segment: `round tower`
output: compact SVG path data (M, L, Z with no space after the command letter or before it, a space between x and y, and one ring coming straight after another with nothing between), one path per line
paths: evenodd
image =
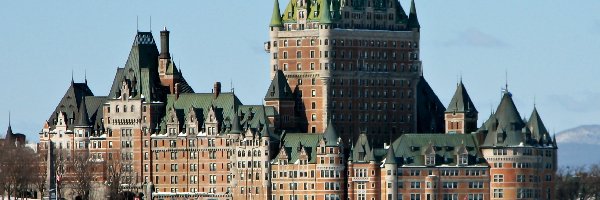
M389 199L398 199L397 196L398 189L397 167L397 163L394 151L393 145L390 145L388 149L387 154L385 159L384 168L385 172L381 172L386 174L385 175L385 196Z

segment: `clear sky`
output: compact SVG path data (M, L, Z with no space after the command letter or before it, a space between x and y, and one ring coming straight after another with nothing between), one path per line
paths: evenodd
M214 81L221 81L225 90L229 90L233 81L236 93L245 104L260 104L269 84L268 56L263 49L263 42L268 40L268 26L273 4L272 0L166 1L86 1L67 0L63 1L5 1L0 8L0 95L0 132L2 137L8 125L8 112L12 111L12 130L26 134L31 141L38 141L37 134L69 86L73 70L75 82L83 82L85 70L91 88L96 95L107 95L117 67L124 66L136 31L136 17L139 17L139 31L150 31L150 15L154 37L158 40L158 32L165 25L171 32L171 52L187 80L197 92L210 92ZM501 1L481 0L416 0L421 26L421 52L426 78L444 104L448 104L460 75L480 113L480 123L489 116L491 109L497 107L507 71L509 87L522 116L529 117L535 101L549 131L559 131L580 125L600 123L600 65L600 1L594 0L567 1L545 0L505 0ZM405 10L409 10L409 0L400 0ZM280 0L282 8L289 0Z

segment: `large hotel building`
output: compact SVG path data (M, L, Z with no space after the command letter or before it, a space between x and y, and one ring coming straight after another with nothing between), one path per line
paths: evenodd
M160 31L160 49L151 32L137 32L129 56L123 67L117 68L110 93L105 96L96 96L86 83L71 82L64 96L46 122L40 134L39 152L46 155L49 185L59 185L62 196L70 195L77 176L66 166L83 156L95 166L90 170L95 186L91 199L116 198L107 195L110 187L117 183L119 193L133 193L144 199L186 199L361 200L547 199L555 199L553 190L557 159L555 139L551 138L536 109L528 120L522 119L508 91L504 92L500 105L481 127L477 128L478 113L462 81L457 84L456 92L446 109L425 80L419 54L420 27L414 1L410 2L408 15L397 0L292 0L280 12L279 1L275 0L270 27L270 39L264 46L270 57L271 84L266 88L265 105L244 105L234 92L223 92L218 81L210 92L196 93L171 59L169 48L169 30Z

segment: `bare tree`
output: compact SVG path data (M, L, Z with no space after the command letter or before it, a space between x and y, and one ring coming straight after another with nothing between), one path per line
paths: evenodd
M122 171L123 165L121 161L119 160L114 160L114 159L106 162L106 183L108 187L107 193L106 195L111 198L116 199L119 195L122 192L120 187L122 179L123 174Z
M74 156L73 161L68 164L70 164L69 169L71 169L72 177L71 184L73 184L73 191L75 195L80 197L81 199L86 200L90 199L90 193L92 189L92 181L95 179L93 171L96 164L96 162L90 158L88 153L84 152Z

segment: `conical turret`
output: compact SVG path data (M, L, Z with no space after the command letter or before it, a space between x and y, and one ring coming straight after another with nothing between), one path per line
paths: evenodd
M552 140L537 110L537 106L534 106L534 109L527 124L527 127L531 130L532 136L532 137L538 141L542 144L549 144Z
M393 145L390 145L387 152L386 157L385 164L397 164L397 163L394 150Z
M323 0L321 7L321 12L320 10L321 15L320 16L320 21L318 21L322 24L332 24L333 22L331 18L330 4L329 0Z
M281 17L279 5L279 1L278 0L274 0L274 6L271 20L270 25L270 27L283 27L282 19Z
M234 134L241 134L242 132L240 125L240 121L237 112L237 108L235 105L233 108L233 117L231 121L231 129L229 133Z
M86 127L91 126L90 119L89 121L89 116L87 111L86 100L85 101L86 97L84 96L83 95L78 111L78 117L76 123L73 125L80 127Z
M337 146L338 144L337 142L339 137L333 125L332 124L331 120L329 120L328 124L323 137L326 141L326 146Z
M411 29L419 29L421 28L419 22L417 15L417 13L416 8L414 0L412 0L411 3L411 7L409 15L408 24L408 28Z

